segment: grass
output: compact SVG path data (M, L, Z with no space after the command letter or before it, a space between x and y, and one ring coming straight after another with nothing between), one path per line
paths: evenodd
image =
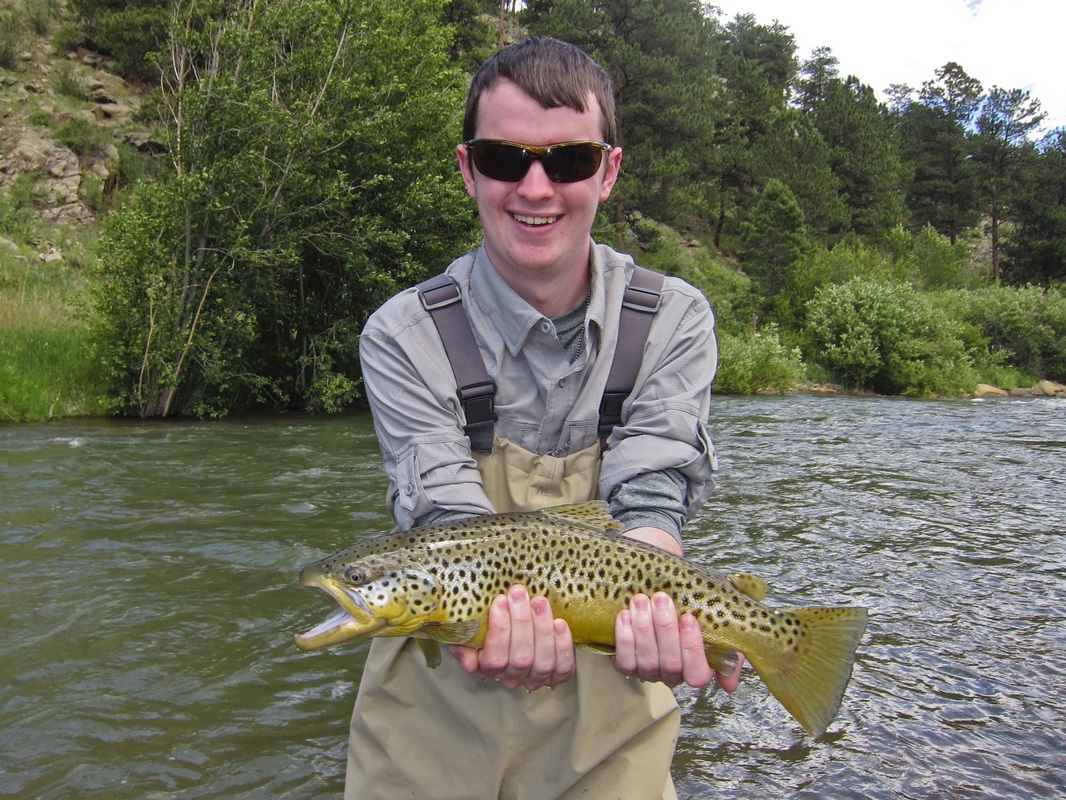
M0 245L0 422L45 420L64 417L102 414L103 376L94 359L86 334L86 319L82 312L88 288L83 261L89 253L83 244L69 232L59 230L64 260L51 263L40 262L32 248L23 245L17 254L5 245Z

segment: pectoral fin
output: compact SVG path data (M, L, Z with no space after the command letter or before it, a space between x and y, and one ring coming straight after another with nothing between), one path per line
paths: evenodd
M429 639L448 644L467 644L475 637L479 630L480 622L477 618L454 622L429 622L422 624L415 635L421 638Z

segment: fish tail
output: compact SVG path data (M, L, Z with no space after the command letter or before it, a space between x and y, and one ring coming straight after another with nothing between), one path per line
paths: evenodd
M810 735L816 738L824 732L838 711L845 689L850 679L856 650L867 623L867 609L856 607L779 609L783 613L795 618L801 633L782 656L780 649L773 652L756 648L745 654L755 670L773 695Z

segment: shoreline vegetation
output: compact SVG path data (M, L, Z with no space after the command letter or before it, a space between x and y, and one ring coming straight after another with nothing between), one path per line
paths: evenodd
M221 416L246 410L342 411L362 403L355 346L365 317L388 296L438 270L477 243L477 224L453 167L458 118L471 68L496 46L497 0L430 0L409 11L379 0L280 0L254 16L224 13L169 19L163 0L138 0L117 11L99 0L0 0L0 423L100 416ZM609 32L611 4L559 0L508 12L506 38L539 32L577 41L617 73L629 58L661 76L661 96L628 86L622 108L626 173L593 234L649 267L699 286L715 308L720 349L716 394L863 394L927 398L1066 397L1066 203L1049 201L1066 179L1066 131L1037 132L1042 116L1035 98L981 85L954 62L938 70L921 90L895 86L887 106L855 78L842 79L824 47L801 64L787 27L761 25L749 14L725 21L681 4L644 0L645 23L603 40L585 40L589 13ZM672 52L659 62L655 32L669 29ZM677 117L675 95L706 113ZM940 174L947 162L966 164L962 173Z

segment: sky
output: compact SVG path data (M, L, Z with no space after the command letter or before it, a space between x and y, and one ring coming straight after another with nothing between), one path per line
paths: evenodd
M742 13L753 14L759 24L782 23L795 38L799 61L806 60L814 47L828 46L837 60L841 78L853 74L876 91L883 101L886 87L899 82L920 89L923 82L935 79L934 70L953 60L988 90L994 85L1007 89L1028 89L1046 113L1043 130L1066 126L1066 61L1062 57L1062 39L1066 26L1066 0L891 0L887 2L871 0L709 0L723 11L723 23Z

